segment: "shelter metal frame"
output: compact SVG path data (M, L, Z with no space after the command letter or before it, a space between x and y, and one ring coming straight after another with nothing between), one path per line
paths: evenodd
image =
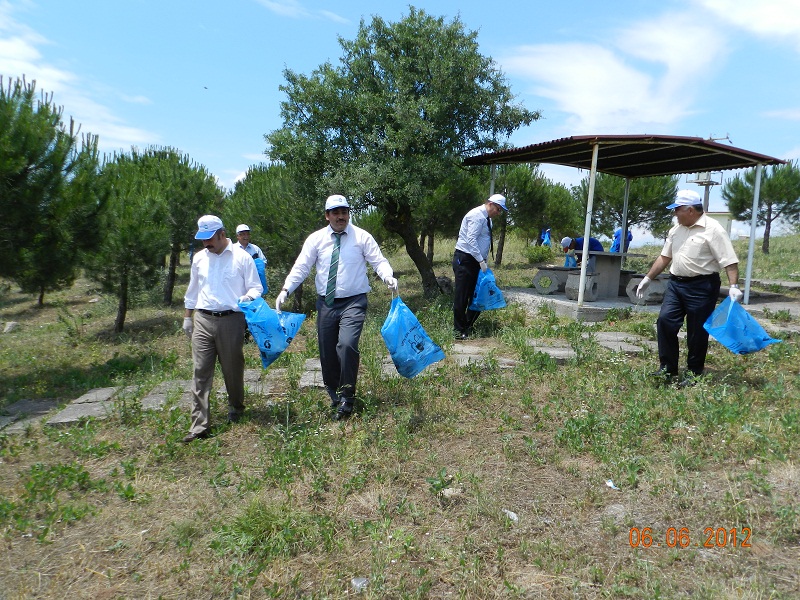
M600 172L625 178L622 231L624 241L627 235L627 216L630 180L636 178L729 170L755 167L756 171L743 302L749 305L749 299L761 178L764 165L786 164L783 160L697 137L653 135L587 135L566 137L528 146L468 157L462 162L466 166L490 165L492 169L490 192L494 193L494 171L497 164L534 163L556 164L590 170L590 174L584 233L584 240L590 237L596 174ZM577 307L583 307L587 262L582 260Z

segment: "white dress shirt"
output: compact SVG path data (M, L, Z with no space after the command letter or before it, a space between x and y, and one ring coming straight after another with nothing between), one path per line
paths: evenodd
M485 205L480 205L467 213L462 220L455 249L471 255L478 262L486 260L488 256L490 248L490 233L488 221L488 213Z
M372 289L368 282L366 266L368 262L382 280L393 276L393 270L372 235L360 228L348 223L341 238L339 265L337 273L335 298L345 298L368 292ZM317 294L325 296L329 269L334 245L334 231L329 225L313 233L305 241L301 251L282 287L291 293L308 277L312 267L316 267L315 285Z
M240 311L238 301L241 296L247 295L254 299L260 297L263 291L254 261L248 253L228 239L228 245L219 255L204 249L195 254L191 268L190 281L184 300L186 310L202 309L216 311L231 310Z

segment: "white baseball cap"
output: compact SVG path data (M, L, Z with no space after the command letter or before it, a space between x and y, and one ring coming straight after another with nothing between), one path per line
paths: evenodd
M496 204L501 207L505 211L509 210L506 205L506 199L503 195L499 194L493 194L488 200L488 201Z
M220 218L214 215L203 215L198 221L198 230L195 236L195 239L202 240L206 240L212 238L217 231L224 228L224 225Z
M561 240L561 244L562 248L568 248L571 244L573 241L573 239L569 237L565 237Z
M666 207L668 209L674 209L680 206L689 206L702 205L703 203L698 193L692 190L679 190L676 195L675 201Z
M350 208L347 200L344 196L340 195L331 195L326 199L325 208L326 212L333 209L343 207Z
M250 227L248 225L244 224L239 224L236 229L236 233L238 234L245 231L250 231Z

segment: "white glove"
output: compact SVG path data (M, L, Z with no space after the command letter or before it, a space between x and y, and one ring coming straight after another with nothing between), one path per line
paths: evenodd
M398 290L398 282L396 278L392 277L387 277L384 281L384 282L387 286L389 290L396 293Z
M730 286L729 291L729 296L732 302L740 302L743 297L743 292L737 287Z
M286 290L282 290L278 296L276 300L275 308L276 312L280 313L282 304L285 302L288 296L288 292Z
M183 324L183 330L189 339L193 338L192 337L194 327L193 325L193 321L191 317L184 317Z
M649 287L651 280L648 276L644 276L642 280L636 289L636 296L643 299L645 290Z
M482 272L486 272L488 270L488 266L485 260L479 262L479 264Z
M239 303L250 302L253 300L249 295L242 295L238 300Z

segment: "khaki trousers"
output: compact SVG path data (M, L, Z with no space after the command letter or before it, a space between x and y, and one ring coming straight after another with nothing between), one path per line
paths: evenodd
M244 410L244 356L243 347L246 324L244 314L239 312L219 317L204 314L198 310L194 312L194 330L192 338L192 352L194 367L194 376L191 388L193 404L190 433L199 434L205 432L210 428L209 397L212 388L216 361L219 360L228 396L229 416L239 416Z

